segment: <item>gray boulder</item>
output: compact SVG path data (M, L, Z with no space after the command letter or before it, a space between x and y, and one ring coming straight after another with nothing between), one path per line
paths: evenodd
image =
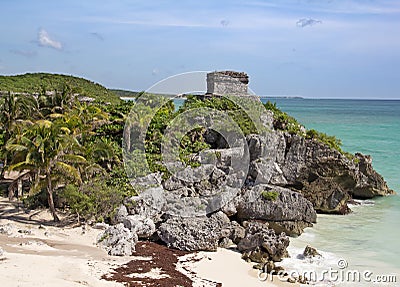
M270 260L275 261L281 261L282 258L287 257L287 248L289 244L289 238L283 233L277 235L272 229L268 229L268 225L258 222L248 222L246 225L246 236L237 244L238 250L242 252L242 258L248 261L251 261L259 263L265 263Z
M230 234L229 238L236 244L237 244L241 241L240 240L244 238L246 234L246 232L245 228L235 221L232 221L230 224L229 228L230 230Z
M255 184L266 184L270 183L275 185L286 186L287 182L282 170L278 164L278 163L272 160L266 159L258 159L251 162L249 168L249 174L254 180Z
M174 176L171 176L163 182L163 186L166 190L170 191L182 189L182 188L186 187L184 182Z
M389 189L383 177L374 170L372 166L372 160L371 156L356 153L355 156L354 162L356 165L356 171L358 171L358 176L355 177L358 179L356 186L351 193L354 197L366 199L371 198L375 196L383 196L389 194L394 194L394 191Z
M103 232L98 235L97 241L99 245L103 247L107 250L109 255L116 256L131 256L135 249L136 244L138 240L136 233L131 232L129 229L125 228L121 222L120 224L115 225L108 228Z
M201 250L208 251L216 251L218 246L219 240L225 237L229 237L231 232L230 229L230 222L228 217L222 212L218 212L209 217L204 216L200 217L188 218L174 217L161 224L158 230L158 235L162 241L166 243L168 247L188 251L197 251Z
M304 250L302 255L305 257L310 257L321 256L321 254L314 248L309 245L307 245Z
M295 222L300 221L311 223L316 222L316 213L312 205L301 193L293 191L289 189L270 185L258 185L244 191L239 200L239 203L237 207L237 217L242 220L257 219L267 221L281 222L282 221L291 221Z
M230 216L234 216L237 212L236 208L236 204L235 200L239 197L234 197L233 199L229 200L226 204L221 207L221 211L225 213L226 215L230 217Z
M284 134L281 132L275 131L271 131L260 135L256 134L251 134L246 137L249 149L250 156L250 160L253 161L259 159L264 159L279 163L283 162L285 158L286 143Z
M123 221L124 226L134 233L140 238L148 238L152 236L155 233L156 229L155 225L152 219L143 217L139 215L130 215L126 217L125 217Z
M162 174L159 172L155 172L157 173L151 173L145 176L132 179L130 183L134 186L141 187L159 186L161 182L162 178Z
M125 205L121 204L116 210L116 212L114 218L114 222L117 223L122 223L125 218L129 215L128 211Z
M144 190L137 196L133 196L125 199L124 204L127 208L130 215L139 215L143 217L152 219L154 223L160 222L166 206L166 200L164 195L164 191L162 187L151 187Z
M233 244L234 246L234 242L230 239L226 237L222 238L219 242L219 247L222 248L228 248L232 246Z

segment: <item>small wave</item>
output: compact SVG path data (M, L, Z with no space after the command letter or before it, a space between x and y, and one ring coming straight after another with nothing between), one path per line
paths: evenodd
M362 206L360 207L365 206L373 206L375 205L375 201L373 200L361 200L356 199L352 200L352 202L348 204L350 208L356 208Z
M300 274L310 280L310 285L317 286L334 286L334 283L329 281L324 278L323 273L326 270L333 269L337 268L340 257L339 257L333 253L319 250L320 256L309 257L305 257L303 254L304 248L293 247L289 246L288 251L290 258L286 258L282 260L281 264L285 269L289 276L296 277Z

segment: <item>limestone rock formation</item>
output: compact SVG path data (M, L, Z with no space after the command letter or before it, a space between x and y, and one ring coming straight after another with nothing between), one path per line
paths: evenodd
M125 227L129 229L132 233L135 233L138 237L139 238L149 238L155 233L156 229L155 225L152 219L140 216L141 215L129 215L124 218L123 223Z
M125 205L122 204L117 208L115 212L114 221L116 224L121 223L122 223L125 218L129 215L128 211Z
M241 240L237 246L239 251L243 252L242 258L248 260L259 263L265 263L270 260L275 261L279 261L288 255L286 250L289 244L289 238L283 233L277 235L272 229L268 229L268 226L262 223L258 222L248 222L246 225L246 236Z
M313 205L316 211L328 213L348 213L347 201L351 198L371 198L375 196L392 194L385 181L372 167L372 162L370 157L358 154L351 160L339 152L318 141L279 131L274 130L263 135L249 135L247 139L250 150L251 165L249 174L254 184L266 183L289 188L301 192Z
M230 220L223 212L218 212L208 217L181 218L177 217L169 219L166 222L162 223L158 230L158 235L162 241L166 243L168 247L176 248L180 250L193 251L203 250L208 251L216 251L218 246L219 240L225 237L229 237L231 232L230 229Z
M321 256L321 254L314 248L309 245L308 244L305 248L305 250L303 252L303 256L306 257L310 257Z
M100 233L97 239L98 244L103 247L107 250L109 255L116 256L131 256L135 250L135 246L138 240L136 233L131 232L127 227L126 229L122 223L121 223L116 225L108 227L104 232Z
M161 221L161 217L163 213L162 211L165 205L165 199L163 196L164 189L160 186L156 187L148 187L141 192L141 196L133 196L125 199L124 204L127 208L128 214L133 215L139 215L143 217L152 219L155 224Z
M229 229L230 229L230 233L229 238L230 239L236 244L237 244L245 237L246 233L246 232L245 228L235 221L231 221Z
M304 227L309 226L316 222L316 213L311 203L300 193L289 189L276 186L260 184L245 190L240 197L238 206L237 207L237 217L241 220L251 220L253 219L274 222L276 227L276 231L279 231L280 226L282 231L289 235L299 235ZM272 195L277 198L268 198L268 195ZM292 223L292 227L286 228Z

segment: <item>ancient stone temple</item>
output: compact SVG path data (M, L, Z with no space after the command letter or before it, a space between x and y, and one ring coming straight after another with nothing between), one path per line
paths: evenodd
M212 95L248 95L248 88L249 78L247 74L243 72L227 71L216 71L207 74L207 94Z

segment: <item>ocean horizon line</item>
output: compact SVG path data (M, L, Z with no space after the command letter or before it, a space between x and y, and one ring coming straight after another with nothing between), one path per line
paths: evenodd
M258 96L264 99L280 99L307 100L360 100L379 101L400 101L400 98L334 98L328 97L330 98L320 97L308 97L298 96L294 97L286 96Z

